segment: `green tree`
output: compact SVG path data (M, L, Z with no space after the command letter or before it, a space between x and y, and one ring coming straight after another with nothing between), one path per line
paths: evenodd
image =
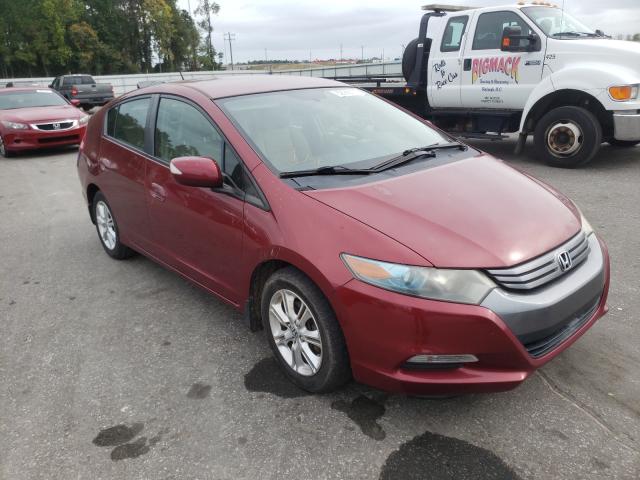
M212 38L213 32L213 26L212 17L218 14L220 7L216 2L208 0L200 0L197 8L195 14L202 17L198 24L199 27L205 31L205 35L203 49L203 54L201 58L202 67L206 70L214 70L219 68L219 67L216 61L216 52L213 46Z

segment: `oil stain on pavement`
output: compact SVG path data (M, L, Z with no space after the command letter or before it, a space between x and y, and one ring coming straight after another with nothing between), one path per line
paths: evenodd
M293 398L311 395L309 393L299 388L290 381L282 371L273 357L266 357L255 364L253 368L245 375L244 382L246 389L250 391L270 393L283 398Z
M113 461L136 458L149 452L151 448L159 442L166 430L163 430L153 437L149 439L144 436L132 441L142 431L144 427L143 423L135 423L130 426L122 424L101 430L93 440L94 445L101 447L115 447L111 452L110 456Z
M402 480L423 479L427 478L431 480L520 480L519 476L497 456L493 452L473 445L465 441L432 433L426 432L401 445L399 449L390 454L382 468L379 480Z
M360 395L350 402L339 400L333 402L331 408L346 413L348 417L358 425L364 434L376 440L382 440L386 437L386 433L376 421L383 416L386 410L384 405L375 400L364 395Z
M191 387L187 393L186 397L193 399L203 399L209 396L212 387L209 385L198 383L194 383Z

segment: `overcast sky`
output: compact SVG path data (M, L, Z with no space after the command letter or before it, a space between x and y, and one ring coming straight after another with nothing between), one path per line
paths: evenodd
M472 0L460 1L440 0L434 1L426 0L325 0L318 2L295 0L217 0L221 7L220 12L215 20L214 45L219 51L223 45L223 32L233 32L237 35L233 47L234 61L244 61L252 59L264 59L266 47L268 59L299 59L340 57L340 44L343 44L343 57L360 58L363 45L365 57L380 56L384 48L385 58L390 59L401 56L401 46L417 36L421 14L421 6L430 3L441 3L474 6L483 6L507 4L506 0ZM565 0L565 9L589 26L601 29L610 35L640 33L640 0ZM195 10L199 0L178 0L182 8ZM224 48L226 62L228 60L228 43ZM560 5L563 0L555 0Z

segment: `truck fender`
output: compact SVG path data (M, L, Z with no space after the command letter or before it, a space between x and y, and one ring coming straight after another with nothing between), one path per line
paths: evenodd
M548 100L548 96L556 92L564 91L581 92L597 101L597 108L606 111L608 103L612 102L607 96L605 87L594 88L594 84L607 86L633 83L637 83L637 76L627 68L621 68L619 65L591 62L587 64L583 63L566 67L557 72L553 72L546 64L544 73L550 72L531 93L524 107L520 125L520 135L527 134L531 129L528 123L532 110L543 102Z

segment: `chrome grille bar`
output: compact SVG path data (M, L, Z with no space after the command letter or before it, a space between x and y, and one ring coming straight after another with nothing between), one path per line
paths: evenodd
M501 269L490 269L486 272L499 284L506 289L521 290L529 290L542 286L567 272L562 271L557 261L557 257L560 252L565 251L571 256L572 266L569 272L584 261L589 256L589 246L586 234L582 231L564 244L539 257L514 267Z
M60 121L55 121L44 123L35 124L31 124L31 128L42 131L63 131L71 129L77 126L78 124L77 120L58 120Z

